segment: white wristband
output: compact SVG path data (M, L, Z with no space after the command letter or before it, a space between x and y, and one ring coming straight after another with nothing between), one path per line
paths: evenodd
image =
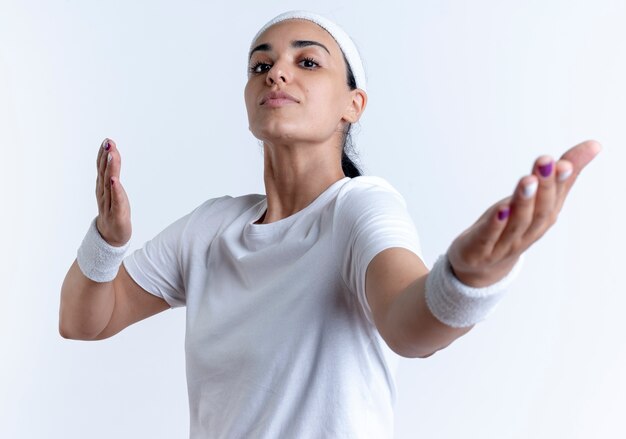
M449 326L459 328L471 326L483 320L493 311L506 292L509 286L517 276L523 264L524 254L521 254L512 270L501 280L486 287L476 288L464 284L453 274L447 255L443 253L438 259L427 276L425 296L427 305L433 315L439 320Z
M116 276L124 257L124 255L130 244L130 240L122 246L112 246L103 239L98 230L96 224L96 216L92 221L88 230L77 252L77 262L83 274L90 279L97 282L108 282L113 280Z

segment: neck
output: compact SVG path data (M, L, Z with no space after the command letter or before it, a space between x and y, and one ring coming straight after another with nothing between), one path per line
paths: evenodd
M306 207L331 185L345 177L341 165L341 151L331 145L291 144L284 144L270 143L266 141L264 145L264 180L267 199L267 210L256 224L265 224L277 221L292 215Z

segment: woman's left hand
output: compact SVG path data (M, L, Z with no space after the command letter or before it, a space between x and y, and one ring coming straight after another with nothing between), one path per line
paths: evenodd
M567 195L583 168L603 149L597 141L587 140L567 150L556 163L549 155L539 157L534 164L532 174L521 178L513 194L491 206L474 224L455 239L448 250L448 257L456 277L464 284L474 287L483 287L495 283L504 277L511 271L521 254L544 234L555 223Z

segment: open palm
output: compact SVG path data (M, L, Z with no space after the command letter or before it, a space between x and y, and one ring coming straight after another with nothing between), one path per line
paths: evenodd
M448 257L456 277L468 286L481 287L495 283L509 273L522 253L543 235L556 221L566 197L581 171L603 149L597 141L587 140L567 150L556 163L549 155L540 156L535 162L531 174L521 178L512 195L499 201L486 210L478 220L455 239L448 250Z

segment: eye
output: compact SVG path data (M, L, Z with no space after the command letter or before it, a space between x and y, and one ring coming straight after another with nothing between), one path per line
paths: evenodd
M319 65L314 59L309 57L305 57L301 62L310 63L314 64L319 67ZM310 69L310 67L305 67L308 68Z
M299 63L305 63L304 67L312 71L315 67L319 67L319 63L314 59L309 57L304 57ZM262 73L268 70L259 70L259 67L266 66L270 66L269 64L259 61L252 65L249 69L250 73L254 74L258 73ZM313 64L314 66L310 65Z
M260 62L256 62L253 66L252 65L249 69L250 72L254 74L255 73L262 73L256 69L260 66L266 66L270 65L265 63L258 61Z

